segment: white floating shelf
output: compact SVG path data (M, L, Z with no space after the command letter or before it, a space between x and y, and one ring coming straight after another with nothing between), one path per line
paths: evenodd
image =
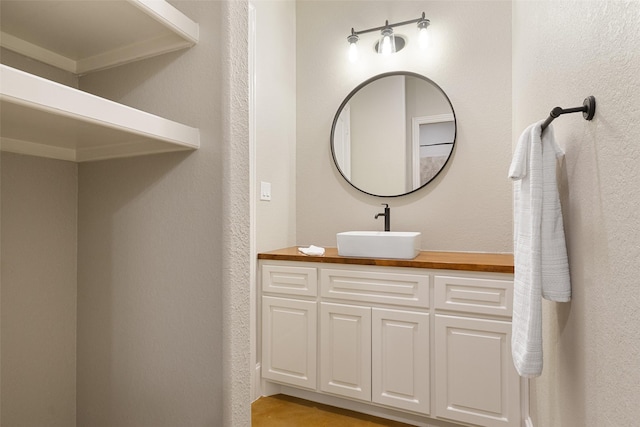
M79 162L193 149L199 148L199 129L175 122L20 71L0 64L0 109L1 149L5 151Z
M0 46L76 74L83 74L192 46L198 42L199 26L164 0L73 1L63 0L33 0L27 1L0 1Z

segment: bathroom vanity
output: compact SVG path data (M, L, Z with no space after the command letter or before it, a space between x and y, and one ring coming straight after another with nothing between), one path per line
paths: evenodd
M441 421L436 425L474 425L490 427L526 425L527 383L518 376L512 363L510 347L513 281L513 256L505 254L422 252L413 260L401 260L340 257L335 248L328 248L322 257L303 256L295 247L258 254L262 313L261 372L265 394L280 392L428 427L436 419Z

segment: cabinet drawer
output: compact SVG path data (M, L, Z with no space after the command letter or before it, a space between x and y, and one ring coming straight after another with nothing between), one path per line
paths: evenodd
M414 274L336 269L321 269L321 297L365 302L386 303L391 304L426 308L429 304L429 276Z
M317 296L317 269L309 267L290 266L280 265L271 265L267 264L262 266L262 288L263 292L292 295Z
M435 276L434 295L436 309L442 309L462 312L504 316L511 317L512 313L513 289L513 281L507 280L472 278L449 276Z

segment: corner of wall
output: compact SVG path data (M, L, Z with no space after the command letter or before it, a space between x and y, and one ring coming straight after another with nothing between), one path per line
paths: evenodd
M224 2L223 11L223 31L228 42L224 51L224 62L223 79L225 94L224 138L223 213L223 292L223 379L225 386L223 397L223 426L250 425L250 400L251 392L250 351L249 321L250 295L249 255L250 249L249 186L249 107L247 30L248 26L248 1Z

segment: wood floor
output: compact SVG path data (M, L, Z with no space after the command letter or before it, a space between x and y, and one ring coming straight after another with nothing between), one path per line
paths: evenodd
M275 395L268 397L262 397L252 404L252 427L296 427L300 426L319 427L373 427L377 426L396 427L410 427L409 425L393 421L362 414L283 395Z

